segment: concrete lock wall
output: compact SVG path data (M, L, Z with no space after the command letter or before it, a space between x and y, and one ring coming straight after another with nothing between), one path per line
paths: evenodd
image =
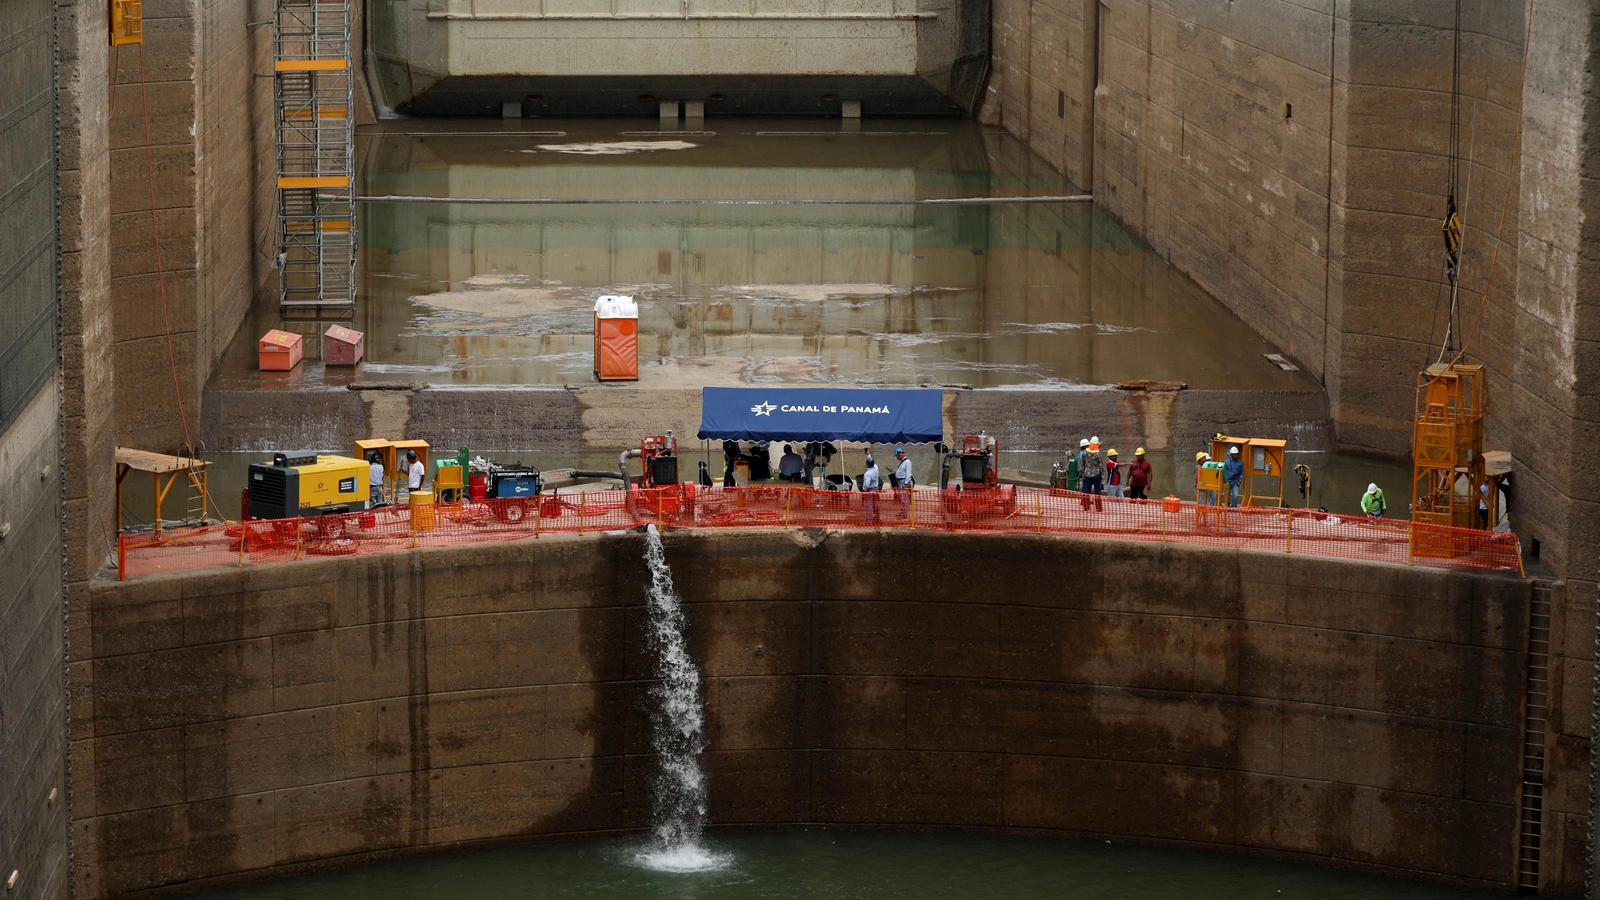
M109 319L109 357L119 376L107 385L118 445L176 453L185 441L197 442L201 389L258 293L277 292L273 253L276 237L272 61L271 0L199 0L183 4L149 3L144 8L144 44L93 51L107 85L88 85L89 73L73 71L96 112L94 142L106 149L105 169L85 169L79 188L86 211L106 218L109 253L99 260L109 269L108 310L94 312ZM108 33L104 15L79 11L86 27L100 26L93 39L103 43ZM91 402L104 405L108 399L90 393Z
M5 5L0 34L0 229L0 733L0 879L8 898L64 898L69 885L66 785L66 709L62 497L60 341L63 323L57 297L61 236L55 215L57 198L55 4L49 0L20 0Z
M1508 578L1209 549L1022 537L877 533L668 534L667 547L706 690L711 821L722 826L841 825L1002 829L1253 852L1407 876L1503 888L1513 881L1529 583ZM74 882L82 899L205 883L491 841L613 833L645 826L652 761L647 737L643 540L635 534L364 557L98 584L73 638ZM1558 844L1545 849L1547 872L1565 872Z
M383 3L372 7L372 79L380 104L404 113L431 115L500 115L509 103L515 115L658 114L658 102L700 102L707 113L773 113L840 114L844 102L854 101L871 113L952 114L972 106L988 49L988 3L982 0L544 0L538 3L447 2L426 4Z
M1455 0L1171 4L1155 0L996 0L992 74L983 112L1096 196L1097 201L1324 383L1340 447L1395 458L1409 455L1415 375L1439 356L1449 316L1439 232L1448 189ZM1593 10L1587 0L1536 3L1526 89L1521 92L1527 4L1491 0L1461 2L1460 202L1467 228L1454 347L1476 332L1467 360L1488 366L1487 447L1513 452L1519 495L1511 507L1514 528L1590 604L1600 555L1600 475L1570 454L1593 445L1597 381L1583 378L1600 360L1577 250L1590 190L1580 172L1600 129L1591 103L1593 43L1583 23Z
M0 884L16 873L16 884L7 895L28 899L66 897L68 878L66 694L64 631L63 535L61 509L59 382L52 377L0 436L0 478L7 487L0 495L0 680ZM35 4L45 12L41 19L49 26L48 4Z

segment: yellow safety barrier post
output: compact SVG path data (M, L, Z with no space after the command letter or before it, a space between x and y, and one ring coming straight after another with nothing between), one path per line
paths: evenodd
M784 527L788 528L790 521L790 514L793 492L793 487L786 489L785 494Z
M542 520L542 502L535 502L535 538L540 536Z
M916 500L914 487L907 489L908 493L908 501L910 516L910 528L916 530Z
M241 521L240 550L238 567L243 567L246 553L245 549L248 533L248 523Z
M578 532L581 536L584 532L584 521L586 506L586 493L580 493Z
M1291 511L1288 515L1288 525L1286 535L1286 553L1292 553L1292 536L1294 516Z
M1036 511L1036 533L1042 534L1042 502L1040 492L1034 492Z
M302 519L296 516L295 521L295 559L298 560L301 558L301 531Z
M1164 501L1163 503L1161 514L1162 538L1163 543L1167 541L1167 514Z

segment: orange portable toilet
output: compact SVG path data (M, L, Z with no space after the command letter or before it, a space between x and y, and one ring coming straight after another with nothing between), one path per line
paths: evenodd
M594 308L594 373L598 381L639 380L638 306L631 296L608 295L598 298Z
M339 325L331 325L323 335L323 358L326 365L335 366L355 366L362 360L364 352L364 333Z
M260 339L258 347L259 353L259 368L263 371L290 371L301 361L303 352L302 335L274 329Z

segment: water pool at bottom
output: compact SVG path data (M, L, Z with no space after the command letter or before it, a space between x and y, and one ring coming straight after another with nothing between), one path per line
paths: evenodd
M542 843L400 860L197 894L207 900L433 900L438 898L632 900L929 900L968 898L1007 900L1362 900L1444 900L1448 898L1488 898L1494 894L1314 866L1226 854L1160 849L1081 839L983 834L806 830L781 832L715 834L706 846L723 860L719 868L689 874L653 871L633 861L644 843L641 838Z

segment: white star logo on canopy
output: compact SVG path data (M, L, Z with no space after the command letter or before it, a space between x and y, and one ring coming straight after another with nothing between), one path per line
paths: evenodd
M751 411L757 416L770 416L773 411L778 408L764 401L763 402L751 407Z

